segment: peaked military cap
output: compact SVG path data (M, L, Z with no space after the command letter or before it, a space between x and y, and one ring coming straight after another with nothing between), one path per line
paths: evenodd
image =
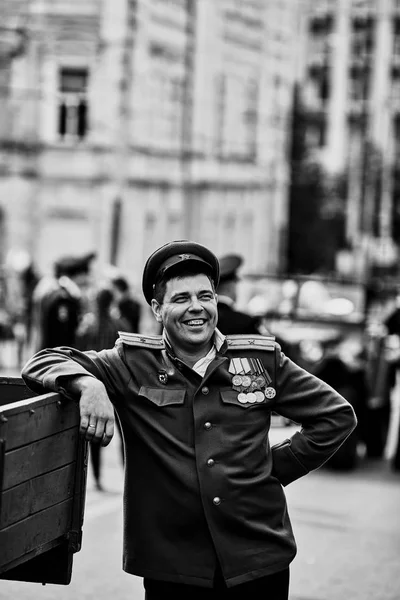
M148 258L144 267L142 281L142 287L143 293L148 304L150 304L154 296L154 288L156 284L168 270L178 273L181 268L191 263L195 263L201 266L202 270L209 274L216 288L219 281L219 263L217 257L206 247L198 243L187 240L176 240L168 243L159 248Z
M59 277L63 275L72 276L78 275L84 273L88 273L92 262L96 257L96 252L91 252L79 256L67 255L60 258L56 261L54 267L56 276Z
M233 280L237 279L237 271L243 263L243 259L240 255L236 254L228 254L219 258L220 270L220 284L224 281Z

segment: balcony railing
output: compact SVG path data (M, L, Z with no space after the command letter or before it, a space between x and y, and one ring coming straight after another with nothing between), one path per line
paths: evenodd
M393 14L396 16L400 16L400 0L392 0L393 4Z

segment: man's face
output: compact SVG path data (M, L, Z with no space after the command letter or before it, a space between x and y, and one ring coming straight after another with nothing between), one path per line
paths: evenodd
M211 283L207 276L202 273L182 278L173 278L167 282L163 303L159 304L154 298L152 302L152 310L158 321L163 323L171 343L176 349L180 349L186 352L198 352L202 347L207 348L212 337L217 323L217 308L216 295L213 290Z

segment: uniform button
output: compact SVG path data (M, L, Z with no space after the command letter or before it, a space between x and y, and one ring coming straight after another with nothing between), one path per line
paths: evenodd
M211 467L215 465L215 460L211 458L207 460L207 466Z
M215 505L219 505L221 504L221 500L220 497L214 497L213 500L213 504Z
M207 395L209 392L209 388L206 386L204 386L201 391L202 391L203 395Z
M212 428L212 424L209 422L205 422L204 425L204 429L206 430L210 430Z

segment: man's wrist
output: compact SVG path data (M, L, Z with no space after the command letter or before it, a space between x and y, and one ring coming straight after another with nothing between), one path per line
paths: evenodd
M69 380L67 385L68 389L72 394L80 396L85 389L96 386L96 385L103 386L102 382L90 375L79 375L74 377Z

